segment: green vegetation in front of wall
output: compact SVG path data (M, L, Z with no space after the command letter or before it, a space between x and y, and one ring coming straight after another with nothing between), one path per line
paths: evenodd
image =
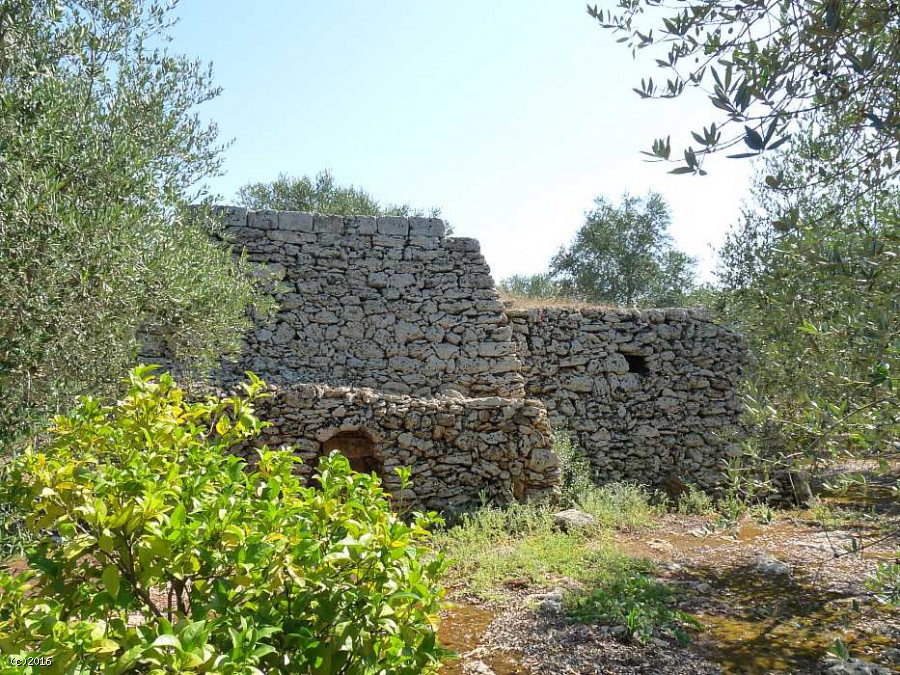
M574 620L587 623L597 623L622 627L626 636L644 644L657 634L675 638L679 644L686 644L690 639L689 629L699 630L703 627L698 620L675 607L677 598L675 593L670 586L650 576L640 569L631 569L591 592L570 598L569 613Z
M168 375L156 378L149 367L133 370L124 397L113 405L86 396L72 413L56 418L43 445L24 449L3 471L0 499L27 514L21 525L31 535L23 571L0 571L0 646L6 659L28 660L57 672L215 672L225 674L292 672L357 675L379 672L415 675L435 669L444 652L436 643L434 621L444 592L439 584L445 564L441 556L428 556L429 529L439 522L433 513L398 517L375 476L351 472L347 459L335 453L319 462L316 487L306 487L293 469L298 460L291 451L262 449L252 470L233 452L236 446L253 438L263 425L254 415L254 402L263 395L261 381L252 378L243 395L191 403Z
M503 508L488 504L462 517L459 524L435 533L434 547L450 560L450 582L465 585L467 590L488 599L500 597L511 587L544 587L562 581L566 589L566 614L573 620L608 624L621 630L623 635L643 642L655 635L687 640L687 628L700 626L696 621L673 607L675 595L664 583L652 578L652 566L648 561L632 558L614 544L615 531L649 526L663 512L661 507L651 503L651 495L642 488L626 483L616 483L598 487L591 481L589 464L565 434L557 433L554 448L561 460L562 484L559 502L553 505L547 503L511 504ZM594 524L562 530L553 515L561 508L576 508L592 518Z

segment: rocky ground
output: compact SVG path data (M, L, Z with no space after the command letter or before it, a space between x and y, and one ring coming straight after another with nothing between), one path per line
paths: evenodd
M900 613L877 602L865 585L878 563L895 557L898 541L889 537L859 553L847 554L855 539L873 543L900 523L895 503L885 508L867 506L865 518L858 513L842 522L839 516L823 528L820 510L777 513L767 525L746 517L733 528L716 527L713 517L665 515L651 528L619 533L617 543L628 553L655 561L659 578L679 589L679 608L698 618L705 625L686 649L657 638L644 646L627 640L613 627L569 623L561 611L565 580L549 580L544 588L513 588L492 605L480 604L461 589L457 592L458 605L446 618L440 635L463 658L446 666L445 672L507 675L517 673L587 674L662 673L685 674L706 673L876 675L900 672ZM848 661L829 658L829 649L837 639L847 647L852 658ZM838 507L827 513L844 513Z

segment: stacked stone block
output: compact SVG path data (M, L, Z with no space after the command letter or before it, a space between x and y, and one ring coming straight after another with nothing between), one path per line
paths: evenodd
M710 489L721 483L726 460L739 453L741 403L736 388L748 357L742 337L706 319L701 311L678 309L630 310L595 308L561 308L506 309L523 364L527 395L544 401L554 428L566 430L589 459L598 483L627 480L655 487L692 483Z
M233 368L232 375L250 369L275 384L308 382L365 387L385 392L426 397L455 392L467 396L523 397L524 382L507 318L476 239L444 237L444 222L433 218L338 216L293 212L256 211L220 206L226 238L253 261L263 265L279 307L277 314L246 337L245 358Z
M222 367L218 384L230 386L250 369L272 385L276 394L262 405L261 415L273 423L259 442L295 446L309 469L335 433L360 433L370 440L387 489L400 497L395 466L411 466L414 487L403 497L411 507L453 511L476 503L484 496L497 502L549 494L558 482L558 467L550 443L550 426L567 431L589 458L598 483L627 480L654 487L692 483L708 489L720 485L726 460L738 453L740 403L736 391L747 356L744 340L696 312L680 309L634 311L602 308L520 309L502 304L476 239L446 237L443 221L430 218L340 216L216 207L224 226L220 235L256 264L278 306L274 317L257 317L239 361Z
M490 397L472 399L444 397L426 399L388 394L365 389L308 384L299 384L275 389L273 396L259 403L260 416L278 422L257 441L275 447L294 444L303 462L300 471L310 473L327 440L342 431L361 431L374 441L376 457L381 465L384 488L396 498L413 507L455 512L478 503L482 495L493 502L503 503L513 499L530 499L551 494L558 481L557 459L551 449L551 430L544 407L539 401ZM405 466L412 467L412 487L403 493L395 468Z

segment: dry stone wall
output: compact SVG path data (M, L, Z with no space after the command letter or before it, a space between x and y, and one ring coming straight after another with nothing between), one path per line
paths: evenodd
M405 497L414 506L453 511L477 502L482 494L499 501L547 494L558 483L559 469L551 447L550 424L568 431L589 458L598 483L627 479L654 487L691 483L714 488L721 480L724 460L737 453L739 403L735 391L747 353L740 337L692 312L679 309L637 311L563 308L523 309L503 306L475 239L444 237L444 224L435 218L351 217L217 207L225 239L259 266L279 307L274 317L258 318L238 362L222 368L219 384L230 385L249 369L274 386L275 395L263 404L261 415L274 423L260 442L295 446L311 467L316 456L331 448L354 453L367 444L370 456L351 459L380 471L390 492L400 491L393 467L409 465L414 487Z
M235 375L249 369L273 383L312 382L373 388L384 392L424 397L453 392L473 397L492 396L523 397L524 381L504 309L476 239L444 237L445 226L440 219L393 217L335 216L294 212L257 211L219 206L227 238L247 253L248 259L265 265L279 306L277 315L248 335L244 360L233 369Z
M524 381L510 324L476 240L446 237L443 221L428 218L335 216L295 212L253 211L231 207L216 207L224 226L222 236L259 267L279 308L273 318L258 318L238 362L225 368L219 379L229 385L250 369L274 387L274 396L263 403L259 413L274 424L259 440L272 446L291 445L305 459L304 472L314 466L316 457L332 448L351 454L365 449L353 445L370 445L370 456L350 458L364 468L379 471L387 490L413 507L455 511L478 502L482 494L493 500L526 499L552 491L559 480L546 409L540 401L525 399ZM409 493L402 496L394 467L410 466L413 480Z
M721 483L724 460L738 453L740 403L736 390L748 354L742 337L705 319L701 312L678 309L632 311L600 308L558 308L518 309L510 307L507 311L524 368L527 395L543 400L555 428L568 430L576 444L587 454L598 482L629 480L656 487L675 487L690 482L709 489Z
M490 397L472 399L443 397L427 399L387 394L366 389L307 384L276 388L272 397L261 402L258 409L264 419L278 420L258 441L274 447L293 443L304 462L301 470L309 473L330 440L344 432L359 432L371 440L373 458L387 490L408 505L442 511L457 511L477 503L481 494L496 502L539 497L552 492L558 481L557 459L551 449L551 430L544 407L539 401ZM411 466L412 486L403 494L395 467Z

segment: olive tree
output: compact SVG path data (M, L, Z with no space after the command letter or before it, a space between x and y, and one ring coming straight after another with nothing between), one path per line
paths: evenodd
M243 263L233 263L230 252L210 240L211 221L200 213L187 219L185 205L203 196L203 179L219 170L222 149L215 126L202 123L196 107L217 95L208 66L170 52L165 43L173 18L165 3L117 0L0 0L0 321L0 442L17 436L78 393L99 392L116 384L140 352L142 334L159 334L174 356L203 363L235 348L246 321L245 307L256 295Z
M720 282L725 318L737 324L748 338L756 357L750 384L750 408L758 417L778 426L785 450L796 457L817 460L836 453L861 453L885 457L895 452L889 440L897 435L900 420L897 373L900 368L900 195L896 189L877 190L857 199L853 207L835 211L832 200L804 200L800 206L806 217L787 229L771 227L773 216L784 208L762 185L762 176L755 187L756 200L729 235L721 252ZM798 170L788 157L770 162L770 167L788 173Z
M548 273L538 273L531 275L521 275L517 274L503 279L497 285L500 292L508 296L515 298L540 299L549 300L564 298L564 293L559 282L552 279Z
M646 198L624 195L620 205L615 206L601 196L596 199L594 209L586 213L585 222L569 246L561 248L550 262L550 277L558 282L562 295L590 302L599 302L630 306L674 306L683 304L694 285L694 259L674 247L668 229L671 222L669 207L659 194L649 193Z
M298 177L282 174L274 181L249 183L239 189L238 198L242 205L252 209L264 209L310 211L340 215L360 215L379 216L383 215L439 217L441 211L437 208L423 209L414 207L407 203L399 204L383 204L364 189L351 185L338 184L330 170L324 170L312 177L306 176Z
M704 173L703 159L714 152L731 151L731 157L752 157L783 147L792 134L803 133L824 141L809 154L796 181L787 181L777 173L765 177L768 188L787 192L816 190L819 195L828 193L834 184L844 182L856 186L846 201L833 206L850 205L855 197L895 181L900 171L900 78L896 75L900 56L900 11L895 0L868 0L860 2L789 0L693 0L686 2L666 2L662 0L618 0L614 8L588 7L588 14L619 37L636 56L639 51L655 52L655 64L663 77L645 77L635 90L642 98L676 98L695 88L706 94L712 109L710 119L692 132L693 143L673 152L670 135L656 139L648 153L653 159L680 162L672 173Z

